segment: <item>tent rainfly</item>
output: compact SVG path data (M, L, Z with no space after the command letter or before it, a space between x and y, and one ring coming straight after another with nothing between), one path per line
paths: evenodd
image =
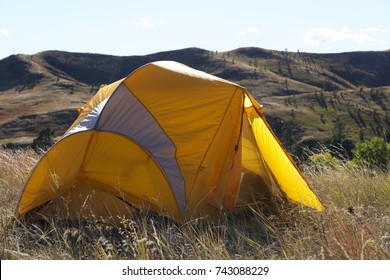
M26 214L65 219L79 219L91 217L114 217L126 215L130 205L140 209L150 209L179 222L189 218L213 216L223 210L230 211L271 196L284 196L295 202L320 210L324 208L310 188L307 180L272 131L266 120L261 107L244 87L173 61L159 61L142 66L125 78L99 89L95 96L79 110L79 116L59 141L44 154L34 168L21 194L15 214L20 217Z

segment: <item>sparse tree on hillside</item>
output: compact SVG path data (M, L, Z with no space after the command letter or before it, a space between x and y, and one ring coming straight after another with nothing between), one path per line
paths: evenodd
M287 66L289 75L291 79L293 76L291 66L291 62L288 62Z
M41 151L42 150L46 150L51 147L54 143L54 132L51 127L46 127L40 131L38 136L33 140L32 149L33 149L37 152Z
M321 107L327 109L327 105L323 91L321 90L319 94L316 91L315 96L317 100L317 101Z
M320 117L320 119L323 124L325 124L326 120L325 122L324 116L321 112Z
M256 68L254 68L254 77L257 81L258 77L258 73Z
M359 139L362 143L365 139L364 138L364 132L362 128L361 128L359 132Z
M337 147L342 147L345 153L343 156L347 156L350 160L353 156L352 151L354 147L354 144L352 140L346 138L347 134L347 130L345 125L341 118L338 115L336 119L334 122L331 139L331 145ZM335 155L338 156L340 155Z
M338 115L337 117L334 121L334 124L332 132L331 140L331 144L335 145L342 144L346 137L346 128L344 123L340 118Z

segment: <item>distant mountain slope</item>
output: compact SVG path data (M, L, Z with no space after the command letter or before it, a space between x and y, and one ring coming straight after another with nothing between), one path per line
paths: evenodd
M352 53L333 54L321 55L315 54L311 55L316 63L320 63L329 70L339 76L358 86L371 87L377 87L390 85L390 52L350 52Z
M44 126L51 126L56 132L57 136L61 135L76 117L75 109L81 106L94 95L102 84L108 84L126 76L139 67L150 62L160 60L173 60L245 86L264 107L267 118L278 135L287 147L292 149L301 144L310 145L319 141L323 142L330 141L336 122L343 122L345 137L356 141L360 138L375 135L387 135L390 130L389 102L390 96L390 52L361 52L330 54L318 54L274 51L258 48L243 48L219 53L196 48L190 48L139 56L115 56L85 53L76 53L57 51L47 51L32 55L13 55L0 61L0 144L13 143L29 143Z

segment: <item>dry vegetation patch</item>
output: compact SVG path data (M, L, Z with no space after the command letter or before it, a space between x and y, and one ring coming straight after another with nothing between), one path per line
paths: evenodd
M152 213L141 212L134 209L130 217L123 218L119 224L114 225L107 221L97 219L92 221L62 222L52 219L43 223L35 224L14 220L13 215L19 195L30 170L40 157L31 150L10 150L0 149L0 259L7 259L390 259L390 209L388 205L388 199L390 195L390 176L384 172L349 167L344 165L316 168L312 166L305 168L305 173L308 177L314 191L319 196L326 208L325 212L317 212L304 207L279 202L271 209L265 206L252 207L245 213L224 216L220 221L192 220L183 225L178 225L165 218Z

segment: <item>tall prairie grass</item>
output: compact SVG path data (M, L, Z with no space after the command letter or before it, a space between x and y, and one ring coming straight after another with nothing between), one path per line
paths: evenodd
M219 221L192 220L182 225L178 225L165 218L152 213L141 212L134 209L131 216L123 219L116 227L108 221L102 220L63 222L54 219L41 223L29 223L13 219L13 215L21 191L31 169L40 157L31 150L12 150L0 149L0 259L7 259L337 259L390 259L390 177L388 173L349 166L342 163L329 165L308 165L303 169L313 189L325 206L325 212L317 212L302 206L285 203L279 203L272 205L260 205L250 208L245 213L224 215Z

